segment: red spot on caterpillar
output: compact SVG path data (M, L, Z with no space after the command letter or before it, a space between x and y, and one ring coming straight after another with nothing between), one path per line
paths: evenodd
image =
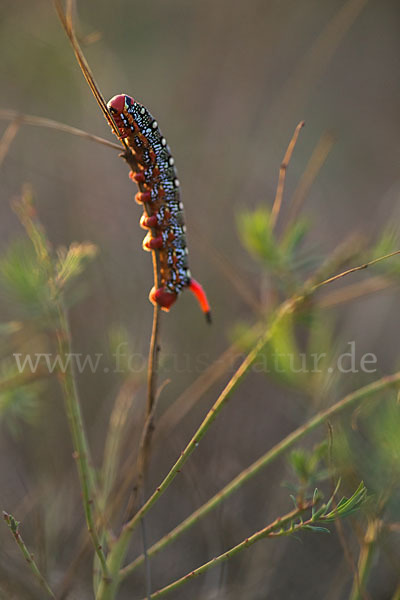
M153 287L149 294L149 298L152 303L160 305L162 309L168 312L171 306L173 305L177 298L177 294L165 288L161 287L157 289Z
M151 200L151 192L149 191L145 191L147 192L138 192L135 196L135 198L136 202L140 204L145 203L149 203Z
M148 216L147 217L144 213L140 219L140 223L141 227L145 229L154 228L158 225L158 219L156 215Z
M152 250L159 249L163 247L163 240L162 236L152 237L150 231L146 236L143 241L143 248L146 250Z
M195 280L191 279L189 284L189 288L195 296L199 304L201 309L204 313L208 322L211 323L211 315L210 306L205 292L202 286Z
M132 172L132 170L129 175L130 179L136 182L137 183L144 183L145 181L145 175L143 171L136 172Z

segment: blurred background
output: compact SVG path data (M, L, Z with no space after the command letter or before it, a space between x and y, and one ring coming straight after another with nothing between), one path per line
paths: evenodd
M301 280L351 234L358 234L368 248L376 244L388 224L395 226L399 215L400 7L397 0L306 0L154 1L116 0L112 2L78 1L77 30L91 68L106 100L118 93L127 92L150 109L166 136L177 165L186 213L191 272L206 288L213 311L213 326L208 327L191 294L184 292L168 315L162 315L160 383L170 380L160 395L151 468L146 486L149 494L168 471L232 373L243 348L232 352L217 375L213 366L242 328L254 323L282 291L243 243L243 213L273 204L281 160L298 121L306 121L290 163L278 233L289 214L289 204L313 155L318 175L306 191L302 213L310 225L302 246ZM98 256L89 264L72 300L70 314L74 352L101 357L99 368L78 374L78 384L95 465L100 468L111 410L124 382L129 381L129 409L120 463L134 464L145 402L145 369L153 313L147 296L152 284L151 257L141 251L140 211L126 166L115 150L60 131L22 125L1 164L0 244L2 254L25 234L10 204L26 182L32 185L37 212L54 247L87 240L98 246ZM329 335L320 342L323 353L345 352L354 340L357 358L368 352L377 356L377 373L323 377L312 394L272 374L252 373L233 397L179 477L147 518L148 541L151 545L316 410L397 367L400 326L398 315L399 290L390 282L378 293L361 295L351 302L332 302L314 324L315 336L329 323ZM20 413L3 411L0 445L0 505L22 522L25 539L52 583L69 599L91 598L91 556L79 553L84 518L63 404L56 377L47 377L31 390ZM3 0L0 9L0 108L53 119L115 141L85 81L50 1ZM333 527L331 536L303 535L300 539L267 540L172 594L171 598L348 599L353 575ZM153 589L158 589L222 552L291 507L288 488L297 478L286 458L281 458L152 561ZM0 586L5 598L42 598L4 524L0 533ZM1 322L16 322L16 332L1 351L8 369L14 352L51 352L48 339L4 292L0 298ZM394 598L400 553L398 535L387 535L376 555L367 597L382 600ZM341 454L352 484L369 475L386 458L373 459L376 439L366 424ZM121 588L120 599L144 596L144 571L140 568ZM360 531L346 521L345 532L356 561ZM116 367L116 352L134 355L129 369ZM324 429L303 442L310 449L327 434ZM129 556L132 560L142 549L138 530ZM370 274L360 273L345 284L363 283ZM398 520L398 495L390 519ZM2 136L10 122L3 118L0 125ZM203 375L198 388L184 391Z

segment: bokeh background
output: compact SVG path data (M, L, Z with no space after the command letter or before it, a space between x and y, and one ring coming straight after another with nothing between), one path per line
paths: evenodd
M237 214L262 204L272 205L281 160L297 122L306 120L288 171L283 213L318 142L328 134L334 140L327 159L308 195L303 212L312 224L306 244L321 259L353 231L374 240L387 222L395 223L399 216L400 60L400 7L397 0L281 0L155 1L117 0L111 2L79 1L77 24L85 53L105 98L125 91L147 106L157 119L175 157L185 205L192 274L207 288L215 323L208 327L192 296L185 292L162 323L161 381L170 379L159 400L160 417L231 342L233 330L238 321L255 322L254 308L238 288L242 285L258 302L268 298L268 282L239 241ZM135 461L145 394L143 379L153 312L146 296L152 285L151 258L140 249L144 232L138 226L140 212L125 165L114 150L59 131L22 126L1 167L0 243L2 251L24 233L10 204L27 181L33 186L37 210L54 246L89 240L100 249L80 284L81 301L70 309L75 352L103 355L97 373L85 372L77 377L95 463L100 466L110 412L124 376L116 371L111 340L121 335L135 354L136 385L123 457ZM55 377L45 384L34 424L19 423L17 433L2 425L0 447L0 505L22 521L25 536L54 583L59 584L77 553L83 520L79 489L61 397ZM85 82L50 1L2 0L0 11L0 107L57 120L112 140L112 135ZM147 521L149 544L159 538L281 438L304 421L312 407L303 395L253 372L232 399L199 448ZM348 598L352 577L336 535L262 542L239 557L183 588L173 598L329 599ZM293 476L282 458L151 562L155 590L236 543L290 506L284 482ZM355 339L358 355L371 351L378 357L378 374L394 371L399 356L398 287L334 309L335 339L341 349ZM150 492L183 448L232 371L233 366L187 410L172 411L171 428L155 434L155 447L147 485ZM6 598L41 598L4 525L0 534L0 580ZM391 539L374 570L370 598L391 599L395 589L398 548ZM90 559L85 556L75 565L68 598L91 598ZM361 375L345 378L329 391L329 401L371 380ZM145 593L142 570L122 587L120 598L140 598ZM16 318L9 302L1 297L2 322ZM30 351L46 351L46 343L32 331ZM139 534L132 547L132 559L142 548ZM350 530L350 544L358 545ZM0 120L1 133L8 122Z

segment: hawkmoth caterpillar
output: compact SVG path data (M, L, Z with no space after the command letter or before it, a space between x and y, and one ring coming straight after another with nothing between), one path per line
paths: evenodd
M168 311L184 288L188 288L195 296L208 321L211 321L210 307L205 293L202 287L191 275L188 265L188 251L186 241L183 206L180 196L179 182L170 149L155 120L147 109L127 94L118 94L106 104L118 128L120 139L124 139L136 160L137 168L131 171L130 178L140 186L135 198L138 203L145 205L146 209L139 222L142 227L149 230L143 241L143 249L150 251L157 250L159 257L159 287L150 291L149 299L154 304L158 304L164 310Z

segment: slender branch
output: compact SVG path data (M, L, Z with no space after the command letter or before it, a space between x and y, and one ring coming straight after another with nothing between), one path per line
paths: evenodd
M0 393L13 388L25 386L35 382L35 381L49 377L53 376L46 367L38 366L35 371L23 371L19 373L14 374L4 379L0 379Z
M353 273L367 268L382 261L392 257L400 254L400 250L398 250L383 256L377 258L373 260L353 268L347 270L341 273L331 277L315 285L315 289L325 285L333 282L343 277Z
M17 111L7 109L0 109L0 119L15 121L17 118L20 125L39 126L60 131L81 137L109 147L115 150L121 151L121 146L115 143L77 128L65 124L51 119L18 113Z
M151 453L151 442L154 429L154 416L156 405L156 391L157 381L159 324L160 307L155 304L153 312L153 322L148 361L147 388L147 398L145 419L139 449L136 466L137 478L134 489L128 502L127 509L128 519L130 519L144 502L145 479ZM146 595L150 600L151 594L151 569L147 551L147 544L146 525L143 516L140 520L143 545L143 554L146 567ZM154 270L155 281L158 283L158 273L156 269L156 265L154 260L155 269Z
M393 600L400 600L400 580L399 582L394 593L392 598L390 599Z
M11 145L19 130L21 122L17 115L11 122L7 127L0 141L0 166L1 166L6 156Z
M400 385L400 371L392 375L384 377L351 393L329 408L320 412L296 429L268 451L256 461L238 475L220 491L155 544L149 548L148 553L150 558L179 537L241 487L295 444L306 435L322 424L328 419L333 417L357 403L389 387ZM120 571L120 578L125 578L144 562L144 558L143 554Z
M294 509L282 517L278 517L275 521L259 531L255 533L227 551L216 557L177 580L154 593L150 596L151 600L162 597L184 585L187 581L200 575L215 567L220 563L229 559L261 540L270 537L280 537L295 533L299 530L312 523L312 517L307 521L297 523L292 526L288 532L282 528L290 523L308 509L312 507L312 501L301 507Z
M56 600L56 597L46 580L40 571L34 560L33 555L29 551L24 542L20 534L19 527L19 522L16 521L12 515L7 513L8 512L3 511L3 517L11 531L13 536L25 559L34 575L40 584L50 597Z
M376 549L376 542L381 529L381 521L378 519L374 519L369 522L361 547L357 569L357 577L354 578L349 600L361 600L365 597L364 593L366 586L372 563L373 556Z
M62 4L60 0L53 0L59 19L70 41L78 63L85 78L95 98L98 105L107 121L116 135L119 137L119 130L112 116L109 112L106 103L96 82L85 57L77 39L75 33L72 20L72 14L75 4L73 0L67 0L67 10L65 14ZM127 149L127 145L124 140L120 140L121 144Z
M347 285L339 289L332 291L328 294L318 299L317 303L320 308L328 308L343 303L348 303L361 297L365 297L370 294L378 292L389 288L395 285L395 279L384 276L376 275L365 280Z
M270 225L272 230L274 229L280 212L282 201L287 169L301 129L306 123L302 121L297 125L280 167L278 183L275 198L272 209Z
M64 397L67 414L77 462L82 492L84 509L88 530L101 566L103 577L108 578L108 568L95 523L94 512L95 475L90 463L89 448L84 428L75 376L72 362L66 359L71 355L71 339L68 321L66 312L60 300L56 300L55 305L57 313L57 327L56 331L59 353L67 367L65 371L59 371L58 376Z
M322 135L315 148L307 164L296 189L295 190L291 199L288 212L288 217L285 224L285 231L287 231L292 224L297 218L300 213L306 198L318 174L326 160L329 153L335 141L334 136L329 131L325 131Z

